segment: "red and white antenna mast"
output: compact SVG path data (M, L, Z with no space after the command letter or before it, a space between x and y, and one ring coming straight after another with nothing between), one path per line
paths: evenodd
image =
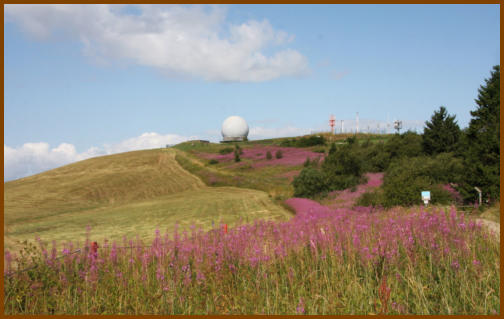
M330 117L329 124L331 128L331 131L334 136L335 133L334 127L335 125L335 119L334 115L331 115Z

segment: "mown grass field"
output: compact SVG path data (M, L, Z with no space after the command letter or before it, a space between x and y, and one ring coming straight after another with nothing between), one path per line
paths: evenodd
M241 219L245 222L259 218L281 220L290 217L291 213L273 202L266 193L254 190L228 187L224 188L209 188L202 181L179 166L175 160L175 149L158 149L125 153L90 159L26 178L5 183L5 212L4 217L5 229L5 248L12 250L21 247L19 241L32 240L38 235L43 241L81 241L85 238L86 227L90 225L93 239L122 240L123 236L132 237L137 235L146 240L153 237L155 229L172 230L177 222L183 228L187 228L193 224L204 229L212 228L212 220L217 227L222 222L232 225Z

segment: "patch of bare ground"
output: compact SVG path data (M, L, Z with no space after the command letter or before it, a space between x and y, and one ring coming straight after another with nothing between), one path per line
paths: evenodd
M500 224L493 221L487 219L477 218L476 221L480 223L490 231L490 233L494 235L499 242L500 242Z

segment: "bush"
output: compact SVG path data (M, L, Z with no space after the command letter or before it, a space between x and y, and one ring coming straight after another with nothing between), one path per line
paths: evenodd
M283 152L281 150L277 150L275 156L277 159L281 159L283 156Z
M351 145L355 144L357 140L356 136L351 136L353 137L348 137L346 140L346 142L350 145Z
M240 152L236 149L234 153L234 160L235 162L239 162L241 161L240 156Z
M422 143L423 140L421 135L411 131L408 131L400 135L398 134L393 135L393 137L389 139L385 145L385 150L390 154L390 158L410 157L414 157L422 155L423 150Z
M336 152L337 151L336 144L333 142L330 147L328 154L330 155Z
M392 162L386 172L383 185L384 195L384 206L388 207L398 205L408 206L413 205L422 204L421 197L421 191L430 190L431 194L431 203L440 203L445 204L451 202L452 198L449 192L441 188L438 184L444 184L450 182L457 181L458 176L463 174L463 169L460 159L454 158L452 154L445 153L432 158L423 156L411 158L405 158Z
M282 140L279 145L282 146L287 147L291 147L295 145L295 140L293 139L285 139L287 140Z
M305 167L302 172L306 170L306 176L299 175L297 180L293 181L293 185L298 196L311 197L315 196L317 189L322 197L327 191L338 190L354 187L362 181L362 171L361 160L355 154L353 145L348 145L341 149L338 153L333 143L329 154L322 163L320 171L315 168L319 166L319 161L307 158L303 165Z
M325 138L322 136L316 136L312 135L314 136L304 137L303 137L297 140L295 144L296 147L307 147L319 145L325 145Z
M311 166L316 168L320 166L320 159L322 158L318 157L315 157L317 158L313 158L310 163Z
M362 144L361 146L364 148L366 148L372 146L371 139L369 138L367 138Z
M307 137L302 137L298 139L295 139L285 140L280 143L281 146L302 147L307 147L319 145L325 145L326 141L324 137L322 136L311 136Z
M317 136L313 135L313 136L306 137L302 137L298 139L286 139L280 142L279 146L290 147L307 147L319 145L325 145L326 141L324 137L322 136Z
M226 147L221 149L220 148L219 153L223 155L228 154L232 152L233 152L233 148L231 147Z
M383 191L381 189L377 189L370 192L367 192L363 194L358 198L356 202L358 206L370 206L374 207L383 206L384 199L383 195Z
M267 151L266 155L266 159L271 160L272 159L272 155L270 151Z
M304 167L309 167L311 162L310 161L310 157L308 156L303 164Z
M313 152L321 153L325 153L325 148L323 147L319 147L314 149L313 148Z
M209 162L210 165L218 164L219 162L219 161L215 159L211 159Z
M369 166L368 171L378 172L382 172L386 170L390 163L391 159L389 153L383 150L383 143L379 143L374 146L370 153L366 162Z
M361 183L361 178L356 176L350 175L331 175L325 174L326 180L326 184L328 185L329 191L336 190L343 190L348 188L352 188Z
M358 177L360 177L362 173L362 161L357 155L353 146L347 145L339 151L331 153L325 158L322 167L325 173L329 175L352 175Z
M293 182L294 192L294 197L305 197L312 198L320 194L323 196L327 194L328 188L324 174L319 170L311 167L307 167L302 170L298 176L294 178Z

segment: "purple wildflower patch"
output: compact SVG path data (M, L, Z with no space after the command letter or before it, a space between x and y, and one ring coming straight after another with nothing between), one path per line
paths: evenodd
M325 155L300 148L288 147L266 146L256 146L248 148L243 148L243 154L240 155L241 158L251 160L253 168L258 168L266 166L274 165L295 166L303 164L306 160L306 158L310 158L310 160L318 159L322 159ZM197 153L197 156L207 159L215 159L221 162L233 162L234 158L234 153L223 154ZM268 151L272 154L276 154L278 150L282 152L282 158L277 158L274 156L269 160L265 158ZM244 163L233 164L233 167L244 165Z

